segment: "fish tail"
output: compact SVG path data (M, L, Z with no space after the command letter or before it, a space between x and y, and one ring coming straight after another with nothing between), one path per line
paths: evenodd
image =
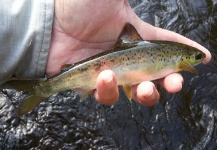
M0 89L14 89L20 91L25 91L29 93L33 93L34 92L33 87L39 83L43 81L44 80L30 80L32 79L26 80L19 79L13 78L15 79L12 79L0 85Z
M32 110L43 101L46 99L46 98L40 95L35 95L35 86L36 86L40 83L44 81L42 80L25 80L17 79L13 79L9 81L5 83L4 83L1 85L0 86L1 89L14 89L20 91L24 91L28 96L23 100L21 102L18 107L17 114L19 116L25 115L26 114Z
M17 114L19 117L24 115L31 111L32 110L43 101L47 98L43 97L42 97L31 95L29 96L23 100L21 102L18 107Z

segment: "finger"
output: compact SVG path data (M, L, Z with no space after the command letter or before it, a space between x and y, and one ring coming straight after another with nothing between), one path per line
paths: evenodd
M182 75L178 73L174 73L172 74L171 74L162 79L159 79L158 82L170 93L175 93L181 90L182 88L183 81L184 81L182 76L180 76Z
M103 104L107 105L111 105L118 101L119 94L118 89L117 82L116 78L114 74L111 70L104 70L106 71L102 71L99 75L96 82L96 90L94 91L94 95L97 101Z
M143 105L147 106L151 106L157 103L159 99L160 96L155 86L152 82L148 81L147 81L140 83L137 87L136 93L135 90L136 86L133 87L133 91L134 91L133 95L135 100L136 101L142 104Z

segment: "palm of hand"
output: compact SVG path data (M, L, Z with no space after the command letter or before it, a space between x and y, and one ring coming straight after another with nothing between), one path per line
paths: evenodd
M106 1L100 2L97 4L85 1L84 3L79 3L74 7L64 8L64 12L56 14L56 19L54 23L53 35L52 40L55 44L50 48L53 52L49 59L54 60L48 64L47 71L48 75L53 75L60 71L61 66L65 64L72 64L86 58L106 50L110 49L116 41L118 36L126 22L126 18L127 14L129 8L131 9L125 1L122 0L117 2ZM61 55L59 54L62 50ZM55 68L52 66L56 66ZM82 10L85 9L85 11Z

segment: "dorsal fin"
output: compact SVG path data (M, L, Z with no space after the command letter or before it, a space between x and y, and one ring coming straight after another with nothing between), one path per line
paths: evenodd
M127 43L139 41L143 41L142 37L139 34L133 25L129 23L126 23L124 27L123 28L122 32L120 34L116 43L114 47L122 47L122 45Z

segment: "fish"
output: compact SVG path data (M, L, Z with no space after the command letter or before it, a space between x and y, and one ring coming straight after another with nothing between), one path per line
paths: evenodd
M92 93L96 87L96 80L100 72L108 69L113 71L117 78L118 85L122 87L130 101L132 98L131 86L146 81L150 81L162 78L172 73L182 71L187 71L193 73L197 73L197 70L193 66L200 64L204 59L206 55L201 51L196 48L180 43L169 41L147 41L143 40L133 25L129 23L126 23L123 28L113 48L109 50L86 59L77 63L65 66L60 73L57 74L52 77L37 80L25 79L12 79L0 86L2 88L10 88L26 92L28 96L21 101L17 110L17 114L19 117L24 115L31 111L47 98L58 92L71 89L79 94L81 100L85 99L88 95Z

